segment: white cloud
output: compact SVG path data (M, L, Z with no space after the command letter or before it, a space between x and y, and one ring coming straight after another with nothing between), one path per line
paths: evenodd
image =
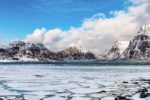
M42 29L37 29L31 34L27 35L26 39L24 40L26 41L34 43L41 43L39 42L43 41L43 35L45 34L46 30L45 28L40 28Z
M46 44L50 44L54 42L55 40L56 39L57 39L60 34L61 36L62 31L59 29L53 29L55 30L50 30L44 34L44 36L43 43Z
M150 1L148 0L129 0L132 1L133 5L128 8L128 9L120 11L111 11L112 16L111 18L107 18L104 14L100 13L93 16L91 18L85 19L81 26L82 27L77 28L71 27L69 30L65 31L60 30L62 29L57 29L46 31L43 29L40 30L38 29L33 32L33 34L27 36L26 41L32 42L30 41L36 41L41 42L47 45L49 45L50 49L58 50L69 46L70 45L78 45L82 46L99 54L100 54L106 51L106 49L109 49L113 43L117 40L130 40L137 32L140 26L144 24L150 24L150 19L149 21L150 15L150 10L149 12L150 6Z
M145 3L149 2L149 0L129 0L134 4L138 4Z

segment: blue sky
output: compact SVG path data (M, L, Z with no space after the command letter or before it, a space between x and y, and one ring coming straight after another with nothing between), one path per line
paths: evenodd
M41 28L43 27L47 29L59 28L63 30L67 30L68 29L72 26L77 27L81 26L82 22L85 18L89 18L94 15L98 13L103 13L108 17L112 17L109 14L110 11L119 10L125 9L128 5L129 4L125 4L125 0L0 0L0 40L4 42L13 40L14 39L22 39L26 37L26 35L31 33L37 28Z

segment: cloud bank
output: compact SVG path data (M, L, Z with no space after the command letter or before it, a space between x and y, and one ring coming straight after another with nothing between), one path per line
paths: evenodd
M58 28L55 29L47 30L45 28L37 29L31 34L28 35L25 39L25 41L32 42L34 43L41 42L48 46L51 50L58 50L66 48L66 47L74 45L81 46L89 50L98 54L102 54L103 53L112 46L113 43L118 40L127 41L131 39L137 32L139 28L140 27L145 24L150 24L150 0L130 0L129 2L133 3L132 4L131 6L126 9L119 11L110 11L110 13L112 17L106 17L105 14L100 13L96 14L90 18L85 19L82 24L81 27L75 28L77 27L71 27L68 31L64 31Z

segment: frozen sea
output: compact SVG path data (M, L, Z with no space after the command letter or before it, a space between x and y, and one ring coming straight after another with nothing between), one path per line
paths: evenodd
M74 66L68 65L70 66L65 66L46 64L18 64L10 65L0 65L0 96L11 95L20 95L22 94L26 100L98 100L99 96L97 93L103 90L111 89L108 87L111 87L116 84L116 83L125 79L141 78L150 78L150 67L149 65L145 65L141 66L136 65L125 66L127 65L119 66Z

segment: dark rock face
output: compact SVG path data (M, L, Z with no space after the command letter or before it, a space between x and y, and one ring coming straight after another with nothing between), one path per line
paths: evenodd
M148 89L144 88L146 89L143 89L139 90L140 96L140 98L145 98L150 96L150 93L148 93Z
M125 58L130 59L149 59L150 57L150 37L145 35L139 35L135 37L134 38L130 43L129 47L125 50L124 54Z
M75 47L70 47L57 53L57 56L58 60L89 60L96 59L95 55L94 54L90 52L85 52L87 53L82 52L79 48Z
M145 35L137 35L139 36L135 36L134 39L130 42L129 47L125 50L124 55L125 58L130 59L146 59L150 58L150 43L149 39L150 41L150 37Z
M150 58L150 38L149 34L150 30L149 32L150 27L148 26L143 26L136 36L134 36L133 40L131 40L129 45L127 49L125 50L123 54L123 58L128 59L143 60L149 60Z
M4 48L0 48L0 55L1 59L7 58L9 56L9 52L5 49Z
M55 60L55 53L54 53L50 51L42 44L31 44L30 46L29 44L27 48L22 50L21 52L27 56L27 58L29 58L36 59L36 58L41 61Z
M132 99L127 99L127 98L122 96L118 96L114 99L117 100L130 100Z
M33 60L42 61L59 60L87 60L96 59L95 55L94 54L89 52L85 53L83 53L80 49L73 47L68 48L65 50L63 50L57 53L52 52L42 44L40 43L32 44L34 43L28 43L21 41L15 41L11 43L6 47L5 48L1 47L0 48L0 59L3 60L18 60L16 61L23 60L31 60L29 59Z

